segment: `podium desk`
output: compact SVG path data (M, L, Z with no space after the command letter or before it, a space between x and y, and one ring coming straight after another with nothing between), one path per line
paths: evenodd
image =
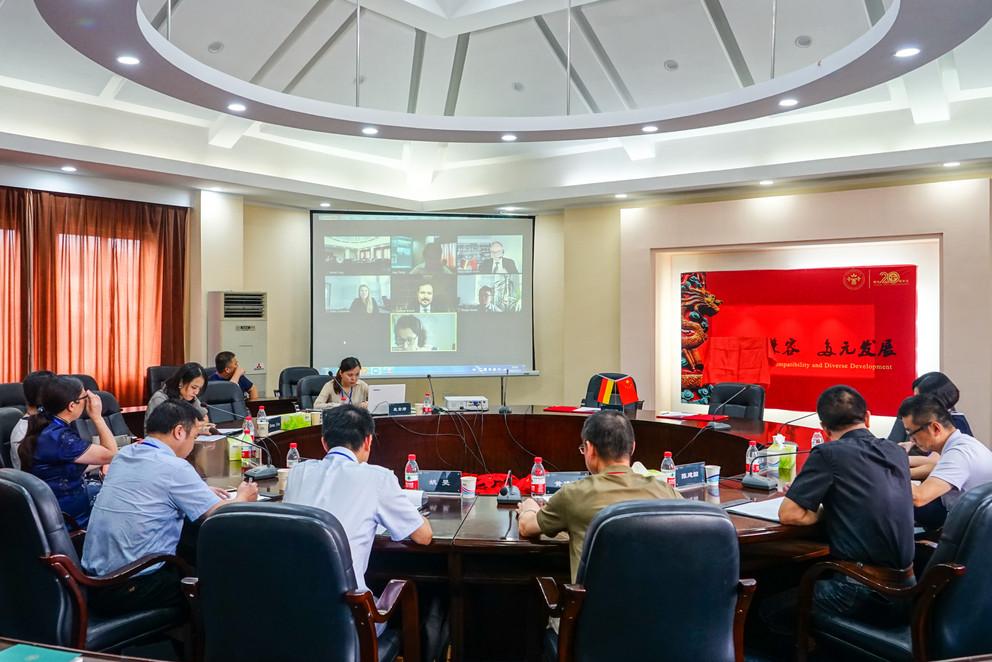
M380 588L389 578L405 578L446 591L449 598L449 619L455 660L535 659L539 653L542 618L538 610L534 576L554 576L566 581L570 577L567 537L520 539L513 506L497 506L494 496L465 500L456 495L431 495L427 498L435 541L426 547L378 536L366 576L370 586ZM516 476L528 475L535 455L541 455L548 470L586 470L578 448L584 415L543 412L543 406L515 407L510 414L478 413L377 417L370 462L390 468L400 479L409 453L416 453L421 470L458 469L473 473L504 473L510 468ZM631 418L637 444L633 459L657 469L666 450L672 451L678 464L699 461L721 465L724 476L742 473L749 440L769 443L781 424L731 419L729 431L701 430L705 423L656 418L655 412L641 411ZM758 577L796 571L829 553L817 527L789 527L770 521L731 515L741 546L742 577ZM212 485L235 486L240 479L239 465L227 463L226 442L199 444L190 459ZM283 466L290 442L296 442L303 458L323 458L319 425L272 433L265 442L277 466ZM741 489L739 482L724 479L717 490L705 487L686 492L683 497L719 503L742 499L768 499L778 494ZM807 450L813 429L788 426L786 438ZM262 489L272 489L275 481L262 482Z

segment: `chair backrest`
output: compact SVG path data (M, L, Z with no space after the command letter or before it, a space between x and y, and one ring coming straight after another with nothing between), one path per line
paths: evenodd
M170 365L172 366L151 366L146 369L146 385L147 391L144 396L146 402L154 393L160 389L166 380L170 377L178 370L180 366Z
M132 435L124 419L119 403L113 394L105 391L96 391L102 402L102 416L114 436L123 435ZM83 415L73 423L78 435L85 440L90 439L97 434L96 428L85 409Z
M100 390L96 381L92 376L85 374L68 374L66 375L60 375L77 379L81 382L84 388L90 391L96 391Z
M593 375L589 380L587 387L586 394L582 401L582 406L597 407L600 405L597 399L603 378L615 380L629 376L624 373L606 372L602 372Z
M715 505L692 501L670 500L642 500L617 503L602 510L589 525L576 580L586 588L586 596L577 624L575 647L577 662L617 659L618 641L623 641L623 659L638 660L658 659L660 651L678 651L677 659L733 662L735 655L733 632L739 580L739 547L736 531L727 514Z
M14 383L0 384L0 407L18 407L22 412L26 411L27 403L22 384L19 381Z
M297 397L297 386L299 381L305 377L317 375L319 374L317 370L308 366L295 366L283 369L280 373L279 378L279 383L280 397L285 398L293 398Z
M39 557L50 554L65 554L78 566L78 558L65 528L59 504L48 485L33 475L12 469L0 469L0 538L3 542L0 546L0 636L53 645L70 646L73 641L73 606L72 598L50 569L44 566Z
M300 406L305 409L313 408L316 399L324 385L333 378L329 375L314 375L300 379L297 384Z
M983 654L992 651L992 611L992 558L988 553L992 548L992 482L965 493L951 511L946 520L937 546L927 566L954 561L966 566L966 574L953 580L937 597L933 611L929 655L931 659L945 659Z
M2 407L0 410L0 467L12 467L10 441L12 431L24 414L21 410L15 407Z
M250 413L245 402L244 395L238 384L228 381L208 381L205 389L200 393L199 400L205 405L209 405L208 414L211 421L216 422L235 420L243 420Z
M709 414L723 414L733 418L740 418L761 421L764 415L765 389L759 385L739 383L721 383L713 385L709 405Z
M357 660L359 648L352 615L344 600L344 594L357 588L347 536L337 519L325 510L296 504L256 503L227 505L206 520L199 533L196 563L203 619L206 661L335 660ZM272 606L270 626L278 636L245 636L244 615L230 608L245 599L245 576L231 570L232 550L251 550L252 558L263 558L275 561L252 565L250 584L253 601Z

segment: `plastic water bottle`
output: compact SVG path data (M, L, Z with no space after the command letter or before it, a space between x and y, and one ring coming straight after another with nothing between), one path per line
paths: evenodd
M300 413L300 407L298 403L294 402L293 405L294 409L294 413Z
M423 409L424 414L432 414L431 394L429 393L425 393Z
M252 441L256 439L257 434L257 430L253 419L250 413L245 419L245 425Z
M546 494L546 470L543 465L542 457L535 457L530 476L530 487L532 496L542 496Z
M260 436L267 437L269 430L269 422L264 407L259 407L258 412L257 428Z
M816 431L812 434L810 445L811 449L819 445L824 443L823 436L820 431Z
M297 443L291 442L286 459L286 468L291 469L299 463L301 459L300 454L297 447Z
M665 451L664 454L660 469L661 473L661 478L670 486L674 488L676 483L675 474L676 468L671 451Z
M416 461L416 454L409 454L407 463L406 463L404 471L404 489L408 489L415 490L419 489L419 467Z
M746 473L755 474L760 474L759 452L757 448L757 444L755 440L750 440L746 455Z
M771 471L777 471L780 463L780 455L786 451L784 443L786 438L781 434L775 434L773 437L773 442L768 450L768 454L766 458L767 468Z

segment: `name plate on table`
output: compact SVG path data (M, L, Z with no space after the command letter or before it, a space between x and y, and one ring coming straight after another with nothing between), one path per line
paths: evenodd
M569 483L575 482L590 475L585 471L574 471L572 472L549 472L547 476L546 488L547 494L553 494Z
M419 476L420 488L425 492L436 493L449 493L456 494L460 493L461 485L461 471L429 471L421 470Z
M701 486L705 484L705 465L704 461L676 466L675 474L675 485L677 489L684 489Z
M410 403L388 403L388 416L406 415L410 415L412 411Z

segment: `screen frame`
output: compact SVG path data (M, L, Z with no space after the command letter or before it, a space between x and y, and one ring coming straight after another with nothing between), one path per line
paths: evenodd
M530 278L531 350L531 370L521 373L514 373L508 377L540 376L536 360L536 324L534 312L534 299L535 277L534 270L536 216L525 214L488 214L436 212L346 210L310 209L308 247L309 255L309 313L310 317L309 328L309 367L319 370L313 366L314 360L314 247L313 243L315 216L319 214L342 214L368 216L418 216L428 218L448 217L452 219L513 219L530 221L530 259L531 271ZM430 378L430 374L426 372L422 375L406 375L402 377L361 375L362 380L390 380L394 381L407 379ZM443 379L479 378L481 375L444 375ZM486 376L499 377L502 375L495 374Z

